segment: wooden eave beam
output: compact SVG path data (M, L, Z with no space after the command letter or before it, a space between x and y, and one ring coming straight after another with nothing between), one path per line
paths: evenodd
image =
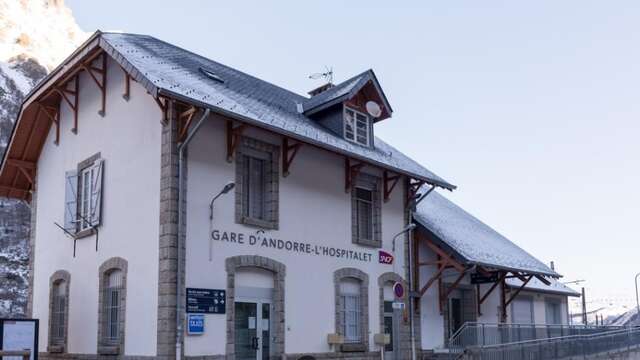
M425 244L434 252L445 260L447 264L453 266L457 270L461 272L465 271L466 270L465 266L457 261L443 250L437 246L427 239L425 239Z
M163 125L167 125L168 123L168 106L169 102L167 98L154 97L154 100L160 109L162 113L162 119L161 121Z
M178 136L178 142L182 142L186 139L190 126L195 115L198 109L194 106L190 106L188 109L180 113L178 116L179 121L178 122L179 131Z
M226 125L226 131L227 153L227 161L232 162L234 154L239 142L241 134L242 134L246 127L246 125L242 124L234 127L232 120L227 120Z
M551 285L551 282L547 280L547 279L540 275L534 275L535 279L536 278L544 284L548 286Z
M36 169L36 165L35 163L23 160L13 159L7 159L6 163L8 165L29 170L34 170Z
M481 305L488 297L494 290L498 285L502 283L505 278L507 274L506 272L502 272L499 278L498 277L498 281L494 282L487 292L482 296L480 297L479 304Z
M359 174L362 169L366 164L363 162L359 162L352 164L350 157L345 157L345 192L349 192L353 186Z
M301 142L296 142L292 144L289 142L293 141L286 136L282 138L282 167L283 177L287 177L290 172L290 167L302 144Z
M390 176L389 171L385 170L383 172L383 179L384 201L388 202L391 194L401 177L402 176L397 174L395 175L391 175Z
M455 290L466 274L466 272L461 272L454 282L448 287L447 291L443 294L441 294L439 299L440 303L440 308L444 308L444 303L447 299L453 290Z
M42 111L47 117L56 127L56 131L54 143L55 145L59 145L60 133L60 129L59 112L58 108L53 107L45 105L39 102L37 104L38 108L38 112ZM37 114L36 117L37 120Z
M93 66L91 62L84 62L80 64L80 67L84 69L90 76L101 91L101 108L98 112L101 116L105 116L106 106L106 93L107 71L107 55L105 52L101 52L101 68Z
M516 290L506 301L504 305L505 307L509 305L517 296L524 288L534 276L535 275L529 275L527 279L523 282L521 286L519 286Z
M421 289L420 291L420 295L423 296L426 292L433 284L434 282L440 278L446 267L442 266L438 268L438 270L427 282Z

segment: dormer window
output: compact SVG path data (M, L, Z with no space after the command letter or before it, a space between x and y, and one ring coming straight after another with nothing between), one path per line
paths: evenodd
M368 146L370 145L370 118L365 114L348 107L344 107L344 139L363 145Z

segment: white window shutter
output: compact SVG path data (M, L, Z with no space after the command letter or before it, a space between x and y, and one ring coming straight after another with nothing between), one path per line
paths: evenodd
M93 179L94 183L91 188L92 189L91 198L90 197L91 204L90 209L92 210L90 216L90 223L92 227L100 225L101 221L101 211L103 175L104 162L102 159L98 159L93 165L95 173L95 177Z
M72 170L65 173L65 205L64 224L64 228L71 233L75 233L77 230L77 201L78 179L78 174L76 170Z

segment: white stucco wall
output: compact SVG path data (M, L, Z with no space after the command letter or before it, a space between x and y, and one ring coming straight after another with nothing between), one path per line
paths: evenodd
M109 60L107 87L106 117L99 116L101 94L96 85L86 73L80 74L79 122L77 135L71 132L73 115L65 103L61 104L61 126L59 147L53 144L56 127L52 126L38 163L37 222L36 226L33 316L41 321L39 344L40 351L46 351L48 332L49 277L57 270L67 270L71 275L70 283L68 353L96 354L97 348L98 292L98 269L105 260L117 256L128 260L125 355L156 355L156 337L158 261L161 127L159 110L154 101L139 84L131 81L131 98L128 102L123 99L124 75L119 67ZM65 171L75 169L78 163L98 152L104 160L103 205L103 224L99 229L99 250L95 250L95 236L79 239L77 243L76 258L73 257L73 240L66 236L54 223L64 224L65 199Z
M248 235L255 234L257 229L235 223L235 195L232 191L215 202L213 226L209 222L209 201L227 182L235 180L235 163L226 162L226 144L224 134L224 120L211 117L195 137L188 150L188 189L186 283L187 287L226 289L225 258L246 254L268 257L286 265L285 291L285 351L289 353L330 351L326 334L335 333L334 318L334 270L351 266L369 274L369 337L371 350L378 349L373 343L373 334L380 333L378 276L394 270L403 274L404 241L397 241L395 265L378 264L378 249L353 245L351 238L351 195L345 193L344 159L332 153L304 144L293 161L288 178L280 176L279 191L279 230L267 230L264 236L319 245L362 251L372 254L371 262L326 257L219 241L213 241L211 261L209 257L209 229L238 232ZM225 354L226 338L226 315L206 315L205 335L186 337L185 355ZM404 227L403 200L403 186L398 182L389 202L382 204L382 227L383 249L391 253L391 238ZM281 141L279 137L252 128L243 134L279 145Z

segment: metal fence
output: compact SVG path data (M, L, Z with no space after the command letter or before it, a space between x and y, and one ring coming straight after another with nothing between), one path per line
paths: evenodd
M468 322L463 325L448 341L446 345L453 352L461 352L465 348L473 346L483 346L553 338L578 335L592 335L610 331L623 329L623 327L617 326L595 326L573 325L550 325L528 324L495 324Z
M615 330L589 335L576 335L495 345L489 345L466 348L461 358L468 360L537 360L560 359L579 356L580 357L608 352L616 352L640 348L640 328L625 328L620 330Z

